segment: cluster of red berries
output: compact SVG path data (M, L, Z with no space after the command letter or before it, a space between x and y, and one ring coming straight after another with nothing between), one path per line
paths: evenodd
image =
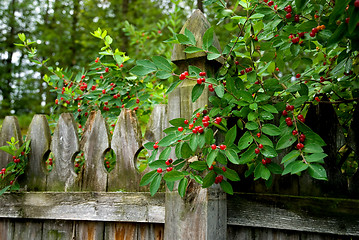
M110 162L108 161L104 162L106 163L106 168L109 169L110 167Z
M53 159L51 158L48 159L48 163L51 167L53 164Z
M221 175L217 175L219 176L216 176L215 180L215 184L218 184L222 182L223 180L223 176Z
M264 0L264 2L268 4L269 7L271 7L274 3L272 0L268 2L268 0Z
M2 175L6 173L6 168L2 168L2 170L0 172L1 176Z
M14 163L20 163L20 159L15 156L13 156L13 159Z
M153 147L154 149L158 149L159 145L158 147L158 143L160 142L156 141Z
M253 69L252 67L248 67L250 68L245 68L245 69L240 71L240 74L243 75L246 73L248 73L254 70Z
M197 79L197 84L201 84L205 82L205 78L202 78L206 76L206 72L200 72L199 74L200 78Z
M189 74L186 70L185 72L181 73L179 77L180 80L184 80Z
M221 150L225 150L226 149L226 145L222 144L219 146L218 146ZM213 145L212 143L211 148L213 150L217 149L217 147L214 143Z
M262 159L262 163L263 165L270 164L271 163L271 159L269 158L264 158L266 159Z
M213 84L209 84L208 87L209 91L212 92L214 91Z
M260 153L260 149L263 149L264 145L263 147L263 144L258 144L258 148L255 149L255 153L258 154ZM260 134L260 133L259 132L259 134Z
M174 162L173 161L170 157L166 162L167 167L168 166L170 166L166 168L166 171L169 172L173 170L173 167L171 166L168 165L170 165ZM162 168L158 168L157 171L158 173L162 173L163 171L163 169Z
M299 43L300 45L304 42L299 40L302 38L302 40L305 36L305 32L299 32L301 33L294 34L290 34L288 38L290 38L292 43L295 44Z
M316 37L315 36L320 30L324 30L325 29L325 25L322 25L318 26L314 28L312 28L312 30L310 34L308 34L312 37Z

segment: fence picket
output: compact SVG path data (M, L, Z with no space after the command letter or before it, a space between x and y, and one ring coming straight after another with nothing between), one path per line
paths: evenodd
M31 140L30 146L31 150L29 156L29 161L25 171L25 175L22 181L28 191L42 191L46 190L46 184L47 172L45 164L45 158L50 149L51 139L51 135L49 126L45 115L35 115L29 127L27 138Z
M140 148L142 144L141 135L141 131L137 119L135 112L130 110L122 110L118 118L111 144L114 151L117 159L115 167L109 175L108 186L108 191L115 191L120 189L124 189L126 191L139 191L139 183L142 175L138 172L135 161L135 154Z
M80 188L76 184L77 175L74 170L74 166L73 161L76 153L79 152L79 141L78 139L75 121L73 115L69 113L62 113L58 121L57 126L54 132L51 145L51 150L54 155L54 163L52 171L49 173L47 181L47 191L70 191L77 190Z
M108 129L105 121L102 116L100 111L96 111L91 113L86 123L85 127L85 131L80 143L81 149L83 150L85 158L85 166L82 178L82 191L106 191L107 185L107 173L104 167L104 154L106 150L110 148L110 145Z
M7 141L10 141L12 137L13 137L20 142L17 145L18 148L23 143L20 128L17 117L13 116L6 116L4 120L2 126L0 134L0 146L2 146L7 145ZM4 151L0 151L0 166L1 168L6 166L11 160L12 162L12 156Z

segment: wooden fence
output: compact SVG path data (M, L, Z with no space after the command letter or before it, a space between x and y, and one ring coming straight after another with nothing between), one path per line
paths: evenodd
M111 137L106 123L100 112L94 112L89 116L81 141L77 136L77 130L73 116L67 113L62 114L53 133L51 133L46 117L35 114L26 137L31 140L31 150L28 168L21 182L22 190L17 193L6 193L0 197L0 240L75 239L145 239L187 240L192 239L328 239L352 239L359 238L359 208L357 175L347 184L343 184L340 168L333 160L326 160L329 181L324 183L313 180L306 175L275 178L272 188L266 189L262 183L244 179L234 187L237 193L232 196L227 196L216 186L204 190L194 184L188 189L187 196L184 200L175 192L161 192L151 197L146 187L138 187L141 176L136 167L136 158L145 141L155 141L161 138L168 119L179 117L188 117L192 110L209 103L207 91L193 105L190 101L192 82L185 82L170 95L168 105L155 106L143 139L134 111L126 110L122 111ZM177 45L171 58L183 72L190 65L195 65L207 72L215 72L221 60L207 61L204 53L196 54L183 54L183 49ZM329 119L327 125L313 126L335 150L332 150L334 156L344 141L333 119ZM202 35L209 25L201 12L195 11L184 26L193 32L200 47ZM21 141L21 135L16 117L5 117L0 134L0 146L13 137ZM109 174L104 168L104 153L110 149L116 153L116 166ZM86 160L84 169L79 175L74 172L74 159L81 150ZM313 109L313 118L327 118L328 106L319 105L320 109ZM50 152L54 155L54 163L52 171L48 172L45 167L45 162ZM0 166L4 166L13 159L7 154L0 151ZM330 129L331 135L326 134L322 129ZM353 124L357 124L358 118L354 118ZM353 149L357 149L355 144L350 143ZM216 48L221 49L216 39ZM242 175L245 169L238 168ZM353 127L352 131L356 134L357 128Z

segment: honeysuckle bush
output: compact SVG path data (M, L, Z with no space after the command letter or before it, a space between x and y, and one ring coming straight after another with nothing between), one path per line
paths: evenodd
M163 102L163 93L169 94L184 81L193 81L192 102L196 101L206 88L210 92L209 105L196 110L191 119L177 118L170 121L171 127L165 130L166 136L156 142L147 142L144 147L153 153L146 162L152 170L144 175L140 185L150 184L151 195L155 194L164 180L171 191L178 181L178 192L183 198L190 180L206 188L218 183L226 193L233 194L231 182L240 180L238 173L231 168L229 163L236 165L247 165L246 177L253 176L255 180L263 179L269 187L275 174L300 174L306 170L314 179L328 180L323 164L326 154L323 149L325 141L305 124L305 117L309 107L321 101L330 104L342 104L336 110L339 116L350 117L358 98L358 85L359 11L355 1L310 1L306 0L280 1L235 1L230 5L220 0L208 0L204 2L215 10L220 23L226 23L219 31L230 40L221 53L213 44L214 27L204 33L202 46L198 46L193 34L187 29L181 34L176 34L165 42L185 45L185 53L206 52L208 60L222 59L224 63L216 74L212 75L194 66L189 66L188 71L180 73L169 60L161 56L153 56L149 59L137 60L134 66L124 52L112 48L112 38L100 28L92 34L103 41L104 45L99 54L91 63L89 69L78 73L65 69L48 67L36 57L36 50L22 33L19 36L33 61L46 67L53 74L44 78L57 95L56 106L61 106L73 111L81 129L90 110L101 110L113 128L117 117L123 108L130 108L136 111L140 117L149 112L153 104ZM173 82L166 91L160 81ZM339 119L344 128L349 122ZM284 156L278 157L282 151Z
M177 74L173 71L167 73L177 75L178 79L169 88L169 93L183 81L196 81L192 93L192 102L196 101L206 88L213 93L209 98L210 106L197 109L191 119L178 118L170 121L171 127L165 130L167 136L155 142L150 142L144 145L149 150L153 150L148 166L153 169L142 178L141 185L150 184L150 194L156 194L163 179L171 191L178 180L178 192L183 198L190 179L206 188L218 183L225 192L233 194L231 182L240 180L238 173L228 167L228 163L248 165L245 177L254 175L254 180L264 179L267 186L271 186L274 174L298 174L307 171L311 177L321 180L327 180L326 170L323 166L326 155L322 147L326 145L323 139L305 124L305 116L310 105L315 105L322 100L329 104L345 103L347 107L337 108L339 115L348 117L358 99L359 1L310 1L306 0L286 1L281 0L273 1L239 0L227 9L224 1L208 0L205 4L214 4L221 22L227 22L225 26L232 38L221 53L213 44L213 28L208 29L203 36L203 46L198 46L192 33L187 29L181 34L175 35L169 42L185 45L185 53L206 52L208 60L222 58L225 63L215 75L211 76L194 66L189 66L188 72ZM144 66L137 66L136 71L157 72ZM157 74L165 75L166 69L158 65ZM236 119L236 125L229 125L228 119ZM278 159L280 152L284 152L284 156ZM159 147L164 148L159 154ZM176 159L169 158L174 154ZM219 133L223 137L215 137Z

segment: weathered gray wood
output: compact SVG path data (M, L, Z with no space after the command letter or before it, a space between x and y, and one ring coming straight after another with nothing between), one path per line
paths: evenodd
M138 191L141 178L141 174L138 172L135 161L135 155L142 145L141 132L137 119L135 112L130 110L122 110L115 127L111 145L116 155L117 160L115 167L111 172L108 177L108 191L115 191L120 189L124 189L126 191Z
M81 221L76 223L76 237L75 239L97 240L101 240L104 239L104 222L93 222Z
M29 127L27 138L31 140L30 146L31 150L30 151L28 164L25 171L25 175L21 182L27 190L32 191L44 191L46 188L46 181L47 171L45 163L45 158L50 149L51 139L51 134L47 119L45 115L35 115Z
M102 116L100 111L91 113L87 121L85 126L85 130L80 143L81 149L83 150L85 158L85 167L82 178L82 191L106 191L107 185L107 172L104 167L104 154L106 150L110 148L110 138L105 120Z
M141 222L164 223L165 215L164 204L165 198L164 193L158 193L152 198L149 193L130 193L80 192L25 192L23 193L6 193L0 197L0 218L28 218L37 219L72 220L107 221Z
M190 17L185 23L180 32L182 34L184 34L186 28L192 32L195 37L196 41L196 46L202 49L203 40L203 36L207 29L211 27L210 24L203 13L199 10L195 10ZM174 62L188 59L192 59L200 57L206 57L206 52L201 52L189 54L184 52L185 46L179 44L175 44L173 49L172 54L171 60ZM213 46L217 48L220 51L222 51L217 37L214 36ZM222 64L224 62L222 58L215 59Z
M17 147L21 146L23 142L19 124L18 119L14 116L6 116L2 124L2 126L0 134L0 146L3 146L8 145L6 141L10 141L13 136L18 142ZM0 167L2 168L6 166L7 164L13 160L11 155L1 150L0 151Z
M74 223L73 221L50 220L49 220L45 221L43 221L42 238L44 240L69 240L74 239L75 228Z
M152 142L154 142L158 141L164 137L166 133L162 132L167 128L168 123L167 114L167 105L161 104L157 104L159 105L155 105L146 128L145 137L144 135L145 140Z
M47 180L47 191L72 191L80 188L76 183L77 175L74 170L74 160L75 156L79 151L79 142L76 127L75 121L72 114L68 113L62 113L58 121L57 126L54 132L51 145L51 150L54 155L54 163L52 171L49 174Z
M258 227L287 230L313 232L342 235L343 236L359 236L359 201L357 200L326 198L302 197L296 196L286 196L263 194L237 194L228 197L228 224L249 227Z
M0 219L0 239L3 240L13 240L14 238L14 229L15 227L14 222L8 219Z
M42 240L42 223L41 221L33 220L31 221L25 221L27 222L21 221L16 221L15 223L14 240L21 239L28 240L26 239L37 240Z

